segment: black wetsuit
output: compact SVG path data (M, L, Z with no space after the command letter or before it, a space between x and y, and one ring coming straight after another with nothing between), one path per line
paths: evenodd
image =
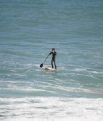
M56 63L55 59L57 54L54 50L54 53L52 52L49 53L49 55L53 54L52 55L51 63L53 69L55 65L55 70L57 67L56 68ZM54 61L54 65L53 67L53 63Z

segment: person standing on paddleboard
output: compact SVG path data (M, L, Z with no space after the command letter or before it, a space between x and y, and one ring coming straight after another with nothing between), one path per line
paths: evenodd
M55 65L55 70L57 68L56 65L56 58L57 52L56 54L55 48L52 48L51 52L48 54L48 56L52 54L51 64L52 68L54 68ZM54 66L53 65L54 62Z

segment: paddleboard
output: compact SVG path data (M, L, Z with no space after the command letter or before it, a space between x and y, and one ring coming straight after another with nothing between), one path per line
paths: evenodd
M57 70L55 69L46 67L45 70Z

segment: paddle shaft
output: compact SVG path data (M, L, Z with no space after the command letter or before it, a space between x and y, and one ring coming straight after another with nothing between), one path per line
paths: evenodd
M45 58L44 62L41 64L40 65L41 69L43 67L43 63L45 62L49 55Z
M45 62L49 55L45 58L45 59L43 63Z

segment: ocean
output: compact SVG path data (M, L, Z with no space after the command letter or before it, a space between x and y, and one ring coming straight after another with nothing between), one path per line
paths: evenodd
M101 0L35 0L0 0L0 121L67 121L103 121L103 1ZM57 53L56 60L57 70L47 71L43 68L47 67L51 67L51 55L44 61L47 56L50 52L53 47ZM43 67L41 69L39 65L43 63Z

